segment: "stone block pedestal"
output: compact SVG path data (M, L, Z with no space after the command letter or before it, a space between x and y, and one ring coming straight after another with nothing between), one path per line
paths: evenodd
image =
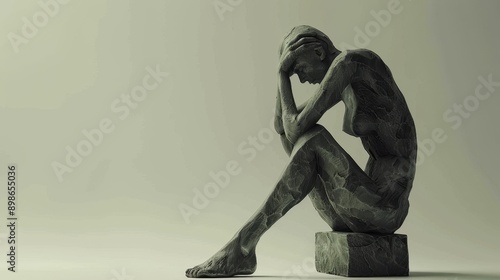
M318 272L343 276L354 277L393 276L409 276L409 265L407 241L407 236L400 234L382 235L358 233L328 232L317 232L316 237L315 264Z

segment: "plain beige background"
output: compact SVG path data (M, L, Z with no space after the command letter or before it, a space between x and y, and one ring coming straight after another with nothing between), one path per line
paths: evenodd
M389 66L407 101L416 122L419 141L435 147L422 152L412 193L410 214L399 232L409 235L410 260L412 275L420 279L498 279L500 258L499 187L498 161L500 86L483 101L473 97L481 77L500 82L499 54L500 3L496 1L325 1L234 1L153 0L137 1L109 0L69 1L50 16L45 24L18 45L12 43L12 34L23 36L24 17L30 21L43 10L37 1L2 0L1 4L0 77L0 142L1 182L6 182L6 164L16 163L19 170L18 274L8 273L6 263L0 265L2 279L184 279L184 270L205 260L218 250L254 212L271 190L288 161L276 135L269 136L269 121L273 118L279 43L294 25L309 24L325 32L337 46L367 47L378 53ZM328 279L332 277L317 273L308 265L314 254L314 232L329 230L306 198L263 237L257 251L259 265L256 275L265 275L272 279ZM81 131L95 129L104 118L111 120L115 128L74 168L59 180L53 168L53 162L65 163L66 147L74 148L85 139ZM132 91L148 74L147 67L158 68L170 74L122 120L111 108L113 102ZM209 174L225 169L228 162L237 163L239 173L202 209L185 220L178 207L192 206L195 193L214 181ZM367 157L359 141L342 132L343 105L339 103L320 120L363 167ZM296 100L304 101L314 92L315 86L301 84L293 77ZM398 7L388 22L378 23L374 15L389 10ZM5 227L0 227L1 255L7 254ZM469 109L462 116L452 110L465 101ZM0 195L0 209L6 209L5 186ZM252 147L249 138L260 136L266 140ZM358 31L366 32L370 33L361 45ZM429 144L437 129L440 141ZM291 273L298 266L307 276ZM5 222L6 210L0 210L0 219ZM218 12L214 4L228 10Z

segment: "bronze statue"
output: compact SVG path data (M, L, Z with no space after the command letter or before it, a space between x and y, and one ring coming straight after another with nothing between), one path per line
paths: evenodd
M324 33L310 26L296 26L284 39L280 49L280 63L278 73L278 88L275 117L275 127L290 160L271 194L251 218L222 249L205 262L186 271L186 277L222 277L253 274L256 269L256 257L255 250L260 237L289 210L308 196L321 217L335 232L368 234L366 236L391 236L401 226L407 215L409 207L409 196L415 174L417 147L415 126L405 100L388 67L378 55L367 49L339 51ZM369 156L364 172L335 140L326 128L317 123L324 113L342 100L345 105L343 131L360 139ZM297 74L302 83L307 82L320 85L310 99L300 106L295 105L290 78L292 74ZM322 271L355 277L354 272ZM408 275L404 271L396 273Z

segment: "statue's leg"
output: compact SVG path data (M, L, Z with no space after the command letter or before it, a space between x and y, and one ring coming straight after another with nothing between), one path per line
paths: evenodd
M295 144L290 157L290 161L272 192L261 207L227 244L211 258L204 263L186 271L186 277L220 277L254 273L256 267L255 248L261 236L290 209L310 194L317 209L321 208L320 215L327 218L329 212L333 217L330 223L332 227L336 224L341 228L367 232L386 232L391 230L390 225L384 217L390 218L393 212L377 207L381 197L376 194L377 186L357 165L352 159L334 140L327 130L321 126L317 125L300 137Z
M322 219L329 225L331 229L335 231L346 232L350 232L351 230L336 211L332 204L329 200L327 194L325 190L325 185L324 181L321 176L317 175L313 188L309 194L309 197L314 207L317 211Z
M318 212L320 216L334 231L338 231L347 232L351 231L347 225L343 221L339 214L335 210L331 203L328 199L325 191L323 179L318 174L314 180L313 187L309 194L309 198L310 198L315 208ZM294 147L283 134L281 138L285 152L290 156L291 153ZM295 144L296 149L301 147L298 145L308 142L306 141L300 141L297 146ZM309 140L313 137L307 137L307 135L303 137Z
M230 276L240 274L250 274L254 272L256 267L255 248L261 236L290 209L304 199L311 191L315 185L317 178L318 171L315 142L313 141L318 131L311 131L302 136L296 144L290 157L290 161L271 193L264 203L249 220L225 246L211 258L204 263L186 271L186 276L191 277L217 277Z

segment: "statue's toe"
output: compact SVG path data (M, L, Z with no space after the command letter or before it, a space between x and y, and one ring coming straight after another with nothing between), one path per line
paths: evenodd
M185 273L187 277L191 278L195 277L195 268L190 268L186 270L186 273Z

